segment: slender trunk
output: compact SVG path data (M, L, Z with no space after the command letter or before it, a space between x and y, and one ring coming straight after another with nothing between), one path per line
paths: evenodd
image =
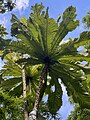
M39 105L40 94L40 90L41 90L43 84L43 80L47 70L48 65L45 65L43 69L42 74L41 74L39 83L38 88L36 93L36 97L33 110L30 112L29 116L29 120L36 120L37 113Z
M40 91L40 96L39 103L40 103L42 99L44 94L47 87L47 70L44 78L44 80L45 78L44 83Z
M23 86L23 92L24 104L24 120L28 120L28 115L27 102L25 99L26 97L26 81L25 68L23 64L22 66L22 74Z

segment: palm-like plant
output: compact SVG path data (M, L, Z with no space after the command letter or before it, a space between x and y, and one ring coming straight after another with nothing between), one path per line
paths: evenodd
M28 112L32 110L34 102L35 97L35 93L37 89L39 77L42 68L41 65L37 66L25 66L25 64L23 68L22 69L22 65L18 65L18 64L14 62L21 58L22 56L20 54L15 53L11 53L7 54L4 58L5 62L4 61L4 65L0 72L0 89L4 91L5 93L8 92L10 96L14 96L18 97L22 99L22 94L24 100L21 101L24 101L24 116L25 120L28 118L27 115ZM45 114L49 114L47 115L51 114L48 112L47 105L46 105L41 102L41 106L42 106L42 103L44 107L41 107L40 106L38 119L45 119L42 116L43 111L45 116ZM43 90L45 89L41 90L42 91L41 98L43 97ZM45 87L45 86L46 85L42 86ZM28 102L28 107L27 105ZM24 76L24 80L23 78Z
M58 78L60 78L62 82L66 87L68 95L72 95L75 102L79 102L82 107L88 107L90 108L89 100L90 96L84 93L87 91L87 88L84 88L85 77L81 77L84 73L80 70L82 69L77 63L84 60L90 61L90 59L87 57L78 53L77 49L79 41L80 42L82 42L78 39L74 40L70 39L66 41L63 40L66 35L70 32L74 30L79 24L79 20L75 20L76 16L75 12L77 12L75 8L71 6L67 8L64 12L62 16L62 19L60 23L57 23L53 18L49 18L48 12L48 8L47 7L46 11L42 11L44 7L43 6L42 4L40 5L37 4L31 8L34 11L30 15L29 19L25 19L23 16L20 21L15 15L12 15L12 26L11 30L12 36L14 36L18 39L15 41L10 41L10 43L6 45L4 41L3 41L6 46L6 48L4 48L4 53L9 51L13 52L12 51L16 52L30 55L30 57L26 59L26 58L18 60L17 62L32 65L41 64L43 65L43 69L40 78L37 92L36 93L36 97L33 110L30 114L29 116L29 120L34 119L36 119L36 115L38 110L40 97L41 95L41 89L43 92L47 91L48 95L48 106L49 110L52 114L56 114L56 113L62 104L62 89L59 81ZM47 83L47 78L49 75L51 79L52 80L48 81ZM55 91L51 90L53 85L55 87ZM46 86L48 82L49 82L49 87Z
M2 84L0 86L3 87L3 88L5 91L9 91L10 94L13 95L11 94L18 96L18 98L21 94L22 96L22 89L21 85L22 87L22 81L23 83L22 78L22 66L17 64L17 63L14 62L20 58L19 54L13 53L9 53L11 54L7 54L4 59L5 59L5 62L3 67L0 72L2 77L4 81L2 81ZM27 85L31 84L28 82L32 82L30 83L35 87L31 88L29 85L29 91L33 91L33 92L36 90L33 90L33 88L35 89L36 84L37 84L38 80L39 77L38 77L40 73L40 70L38 73L38 66L25 66L25 72L26 76L25 74L26 79L26 83ZM16 90L14 93L15 88Z
M24 104L24 112L25 120L28 120L28 115L27 102L26 97L27 99L29 95L32 95L32 98L30 99L34 99L37 84L40 72L40 69L38 72L38 67L40 66L29 66L25 67L27 66L22 67L23 65L21 66L14 62L20 58L20 55L15 53L9 53L11 54L7 54L5 57L6 62L5 62L3 67L1 71L0 72L1 75L0 75L3 80L0 82L1 84L0 83L0 88L4 90L5 91L9 92L10 95L16 96L20 97L22 94L23 92ZM27 94L26 92L27 90Z

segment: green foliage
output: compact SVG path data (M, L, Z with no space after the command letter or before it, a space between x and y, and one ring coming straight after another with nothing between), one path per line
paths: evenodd
M22 101L23 100L16 98L18 97L13 98L15 97L10 97L6 92L0 91L0 119L3 120L24 120L23 112Z
M77 103L74 108L74 111L71 111L70 115L69 115L67 120L90 120L90 110L88 109L81 109L79 105Z
M50 93L48 99L48 106L51 114L52 112L52 115L55 115L59 109L60 107L61 105L62 107L62 98L61 100L62 95L62 91L61 87L59 83L56 83L55 87L55 91ZM52 89L53 89L53 88L52 87Z
M88 31L84 31L86 32L82 32L80 35L80 38L75 40L76 41L75 46L76 47L78 48L79 46L83 46L87 44L90 45L90 32Z
M82 22L86 25L84 27L89 29L90 27L90 11L89 11L86 16L82 19Z
M0 40L1 38L2 37L4 36L7 35L6 28L4 28L0 23Z
M75 103L80 102L78 103L82 106L80 107L90 108L90 95L88 91L88 89L86 85L87 83L85 73L89 72L88 71L81 67L78 63L79 63L84 60L88 62L90 62L89 54L88 56L87 56L79 54L80 53L76 50L80 45L84 45L85 42L87 38L87 35L85 39L83 35L88 33L82 33L79 39L73 39L75 40L70 39L65 41L63 40L66 35L70 32L74 30L79 24L79 20L75 20L76 16L76 10L75 8L71 6L66 9L62 16L62 21L58 24L54 19L49 17L48 12L48 7L45 12L43 10L44 6L41 4L37 4L31 8L34 11L29 15L31 16L27 19L23 17L19 20L15 15L12 15L11 23L12 22L11 34L17 38L15 41L11 40L7 45L5 40L3 48L6 49L2 52L5 54L9 52L16 52L17 54L21 54L26 55L27 53L29 57L26 60L26 57L17 59L17 63L13 63L18 67L17 64L18 63L22 64L22 63L27 65L29 67L26 67L26 69L30 67L31 68L33 67L28 65L40 65L42 66L46 65L48 70L46 72L45 70L45 75L49 76L50 78L47 82L44 75L43 82L43 86L46 82L46 87L43 93L44 95L45 91L46 91L49 97L48 98L48 108L50 112L50 113L55 115L62 104L62 89L60 85L57 80L58 79L60 78L62 82L65 86L67 90L68 95L73 97ZM34 81L32 80L35 87L33 88L37 87L37 82L35 80L37 80L35 77ZM52 88L52 86L56 87L54 93L51 88ZM55 102L55 106L53 108L53 106ZM11 69L13 72L12 67L9 70ZM14 75L13 73L12 71L12 75ZM48 82L49 84L48 86L47 84ZM89 42L89 38L88 41L86 42Z
M63 16L67 15L66 20L64 16L62 20L62 21L58 27L58 25L54 19L53 18L49 18L48 14L48 10L47 8L46 13L40 10L43 10L41 9L40 8L39 12L34 12L37 11L37 7L39 10L39 5L36 4L33 8L35 10L31 15L29 19L27 21L24 17L19 21L15 15L12 16L12 18L11 22L13 22L11 30L12 30L12 35L16 36L17 33L17 39L22 39L22 42L28 46L29 46L29 49L31 46L31 51L30 55L33 51L32 52L32 47L34 47L34 54L36 57L38 56L36 56L37 52L43 56L42 57L46 56L46 54L50 54L52 55L52 54L55 46L56 52L55 50L55 55L58 48L57 46L58 46L60 42L66 35L69 31L71 31L76 28L77 25L78 26L78 24L76 24L76 22L79 22L77 21L72 20L75 19L76 14L74 14L75 12L75 8L72 7L72 6L67 9L66 10L64 14L63 12ZM71 26L70 20L71 21L73 22ZM62 33L63 30L64 35L60 34ZM35 38L37 41L37 42L34 40ZM40 7L43 8L44 7L41 5L42 7ZM67 26L67 30L66 27L64 27L65 26ZM22 24L23 19L24 21ZM73 16L71 15L72 13L73 15ZM67 31L67 32L64 31L68 30ZM53 45L56 44L58 45ZM47 14L47 18L46 16ZM73 24L75 23L75 25ZM66 24L64 25L62 24ZM63 26L63 28L61 27ZM42 51L42 54L41 53Z
M7 40L3 38L9 33L6 32L6 28L4 28L1 24L0 26L0 56L3 60L3 58L6 54L10 52L10 51L5 49L8 44L9 46L9 44L11 40L12 39L7 39Z
M59 44L62 40L68 33L68 32L72 31L79 25L79 21L78 20L74 20L76 17L76 13L75 15L76 9L73 7L71 6L67 8L64 12L62 16L62 21L59 26L53 41L52 44L52 50L56 49L56 51Z
M0 86L2 90L3 89L4 91L8 91L9 93L9 94L17 96L21 96L22 94L22 70L21 65L19 65L14 61L17 61L20 57L20 55L15 53L10 53L6 55L4 59L6 60L6 61L1 71L0 70L1 77L2 75L3 80ZM30 89L29 82L31 83L32 87L31 89L32 93L34 94L37 88L36 87L38 83L39 75L41 72L41 70L38 71L38 67L41 67L39 66L26 66L25 69L26 75L27 91L29 91Z
M0 3L0 13L2 13L2 14L6 12L7 11L12 11L15 6L15 2L14 4L13 0L1 0Z
M90 100L89 102L90 97L88 93L88 88L86 87L86 88L84 87L87 86L87 84L85 85L86 81L85 76L83 76L82 72L81 72L74 68L69 71L68 69L70 69L70 66L67 67L67 65L66 67L64 62L64 66L59 65L58 64L56 68L55 65L52 69L53 74L59 78L61 78L62 81L66 87L67 92L70 97L71 94L74 100L74 102L79 102L79 103L82 107L89 108L90 108ZM61 71L62 66L63 68ZM85 82L84 84L82 83ZM87 90L87 93L84 92L86 92ZM82 79L81 77L82 75Z

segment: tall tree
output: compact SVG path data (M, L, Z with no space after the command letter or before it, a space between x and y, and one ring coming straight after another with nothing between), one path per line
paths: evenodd
M2 89L5 93L8 92L10 96L19 97L21 98L24 103L24 106L21 106L24 108L22 108L24 112L24 115L27 116L27 111L28 113L31 109L32 110L33 105L35 97L35 92L37 89L37 83L39 78L40 72L42 68L41 65L37 66L25 66L23 70L23 71L22 70L22 64L21 66L14 62L19 58L20 58L20 55L15 53L10 53L6 55L4 59L7 62L4 62L4 66L2 68L0 72L1 75L0 76L1 79L0 80L1 84L0 82L0 89ZM46 120L48 115L48 119L52 117L52 113L51 115L48 111L47 105L43 103L44 102L40 100L41 102L40 106L41 106L38 112L39 114L38 116L38 120L43 119L45 120L46 117ZM23 77L24 75L24 83L22 80L22 76L21 72L23 72L25 72L24 73ZM43 96L43 90L41 90L42 94L41 95L41 99ZM26 85L24 84L25 82L26 84ZM42 86L45 87L45 86L46 85ZM26 117L25 117L26 119L28 118ZM26 87L21 87L24 86ZM23 99L22 97L23 94ZM43 116L44 113L44 118ZM22 84L23 82L23 86ZM25 92L24 90L25 88ZM57 117L56 115L55 117Z
M26 66L22 65L22 75L23 87L23 91L24 103L24 116L25 120L28 120L28 111L27 104L27 100L25 100L27 96L26 93L26 78L25 67Z
M21 96L23 92L24 108L24 112L25 120L28 120L28 115L27 100L26 98L28 97L26 96L30 94L34 97L34 92L37 90L35 90L36 88L34 87L38 85L34 82L36 81L37 83L40 72L40 69L38 72L38 66L31 67L27 66L27 67L24 65L21 66L14 62L19 58L20 58L20 55L15 53L11 53L9 54L6 56L5 57L6 62L5 62L3 67L1 71L0 72L2 79L3 79L0 85L1 89L5 90L3 91L8 91L10 95L21 97ZM29 94L27 93L26 95L26 91L30 92ZM31 93L32 91L33 89L33 93ZM23 88L22 86L23 83Z
M4 54L5 54L12 51L29 55L29 58L24 58L17 61L18 64L25 63L31 65L42 64L43 68L42 73L41 72L38 88L36 94L36 98L34 104L33 110L30 112L29 116L29 120L34 119L36 119L38 111L38 110L41 94L43 95L45 93L43 92L47 91L48 97L48 104L49 112L55 115L61 106L62 104L62 90L60 82L58 78L60 78L62 82L66 87L68 95L72 95L75 102L79 102L80 106L88 108L90 108L90 103L89 98L90 100L90 95L85 93L88 93L88 89L85 85L86 81L85 80L85 76L83 76L83 71L82 67L77 63L84 60L88 62L90 61L89 57L88 57L83 54L78 54L80 53L76 50L82 42L80 39L73 39L75 40L70 39L66 41L63 40L66 35L70 32L74 30L79 24L79 20L75 20L76 16L75 12L77 12L75 8L71 6L67 8L64 12L62 16L62 19L60 23L57 23L54 19L49 17L48 13L48 9L47 7L46 11L43 11L44 6L41 4L37 4L34 6L32 6L33 13L31 13L29 19L22 17L20 21L15 15L12 15L12 26L11 30L12 36L14 36L18 39L15 41L11 41L7 43L6 41L2 41L5 45L4 50ZM51 79L47 82L48 75ZM53 92L52 87L56 88ZM82 37L82 33L80 37L81 38ZM47 87L48 82L49 86ZM43 87L45 84L45 88ZM86 39L82 40L85 41Z

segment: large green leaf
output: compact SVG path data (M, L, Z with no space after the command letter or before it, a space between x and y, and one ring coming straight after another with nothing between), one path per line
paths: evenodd
M44 8L42 7L44 6L36 4L36 6L31 8L34 10L34 14L33 12L30 16L31 16L27 21L24 17L19 21L16 16L13 15L12 18L12 20L11 20L13 24L12 25L12 34L15 35L17 35L15 36L23 41L24 40L25 42L23 43L27 45L30 44L32 46L31 44L33 44L34 50L35 48L37 52L40 52L41 50L41 53L43 48L44 52L48 52L49 49L50 51L51 41L53 40L53 36L54 36L56 31L58 27L57 23L55 22L53 18L49 18L48 15L48 7L45 14L42 14L44 13L40 11ZM37 11L39 10L39 13L37 13L35 12ZM38 44L37 42L36 44L36 40L40 43ZM40 45L42 45L42 48L40 49ZM39 45L39 48L36 47L38 47ZM38 16L36 15L38 14ZM33 43L34 41L34 45Z
M38 16L37 18L34 12L33 16L32 13L29 21L28 19L28 25L27 30L28 28L28 33L31 33L29 35L33 36L35 39L39 41L42 46L42 50L43 48L44 52L48 52L50 50L51 44L52 39L53 41L53 36L54 36L58 26L56 22L55 22L53 18L49 18L48 15L48 9L47 7L46 14L41 16L42 15L38 15ZM36 8L35 6L35 12L36 10L39 7L38 4Z
M62 40L58 47L57 46L57 51L51 55L51 58L55 60L56 60L63 56L68 55L72 55L70 56L74 55L73 56L78 54L77 50L74 46L74 42L75 44L74 40L70 39L68 40Z
M80 35L80 38L75 40L77 41L76 42L74 46L77 47L82 46L88 44L90 44L90 32L88 31L84 31L86 32L82 32Z
M80 76L84 74L82 72L78 70L73 68L66 64L67 65L62 64L58 64L53 67L55 68L52 68L54 74L54 71L56 75L63 80L65 81L62 81L66 84L70 83L76 90L76 91L81 92L83 92L83 86L81 85L83 80L85 79L81 79L83 78ZM73 69L70 69L71 68Z
M19 96L22 94L22 73L21 75L22 71L22 67L15 62L16 61L22 56L18 56L21 54L15 53L9 53L6 57L5 55L5 59L6 61L4 65L2 70L0 72L1 72L1 76L3 79L2 84L1 82L0 86L3 90L8 91L10 95L14 95ZM33 96L33 94L32 93L36 91L38 83L39 77L39 76L41 73L42 66L41 65L38 65L34 66L25 66L26 79L27 91L31 91L31 95ZM30 62L30 59L29 60ZM35 97L35 94L34 95Z
M2 88L9 91L10 90L14 88L14 87L22 82L22 78L20 77L18 78L11 78L4 81L3 82L0 86Z
M85 85L85 82L87 82L86 79L84 79L81 77L80 76L82 75L79 75L79 77L75 74L79 74L79 72L75 72L73 75L71 71L70 73L70 70L67 71L65 67L60 65L61 66L57 65L56 67L55 65L52 69L52 73L53 71L54 75L61 79L61 80L64 84L66 87L67 92L70 97L71 94L75 102L79 102L79 103L82 107L89 108L90 107L89 103L90 105L89 101L90 102L89 100L90 96L88 90L88 88L86 88L87 83ZM85 100L86 98L87 102L83 100ZM84 81L84 85L83 83Z
M24 33L25 34L22 33L18 34L17 38L21 39L22 42L26 48L28 47L31 53L28 54L31 54L37 57L37 55L40 55L38 54L42 55L43 53L43 51L40 44L35 40L32 38L30 40L30 36L26 36L28 35Z
M3 77L14 76L15 77L19 76L20 78L21 74L21 66L14 62L18 59L18 55L15 54L15 53L11 53L6 56L5 57L6 62L5 63L1 71Z
M20 84L19 85L14 87L10 92L9 90L9 94L12 96L15 96L20 97L23 93L23 87L22 83Z
M58 79L57 75L56 78L52 72L50 74L51 77L50 84L49 86L51 86L48 88L52 90L49 90L48 96L49 94L48 99L48 107L51 114L56 115L57 112L62 105L62 89L60 83L59 84ZM54 87L55 88L52 87L53 85ZM55 90L54 91L54 89L55 89Z
M32 20L31 16L27 21L27 29L28 35L32 36L34 39L38 41L39 29L38 23L37 25L36 22L32 21Z
M75 15L76 9L73 7L71 6L67 8L64 12L62 17L62 21L59 26L55 36L52 43L52 49L54 52L57 48L57 47L61 41L68 33L69 32L73 30L79 25L79 21L78 20L74 20L76 17L76 13Z
M58 82L55 86L55 91L49 94L48 101L48 105L50 113L53 113L51 114L55 115L59 109L62 105L62 89L59 83Z
M32 65L41 64L43 62L41 62L37 59L31 57L29 58L25 59L27 58L18 59L20 60L16 61L18 64L26 63L26 65Z
M84 108L90 109L90 95L84 94L78 94L77 96L77 93L74 93L74 99L77 103L78 101L80 105L83 109Z
M65 61L76 62L80 61L81 63L83 61L90 62L90 57L81 55L77 55L73 56L69 55L68 56L64 56L59 59L59 61Z
M50 51L51 53L51 43L53 40L53 38L58 28L58 24L56 22L53 18L49 18L48 13L48 7L46 11L45 17L42 18L44 18L42 22L42 23L39 24L40 31L41 35L40 34L41 38L41 42L45 52L48 54Z
M90 72L90 67L86 65L81 64L77 64L77 67L78 65L80 69L84 71L85 75L89 74Z

